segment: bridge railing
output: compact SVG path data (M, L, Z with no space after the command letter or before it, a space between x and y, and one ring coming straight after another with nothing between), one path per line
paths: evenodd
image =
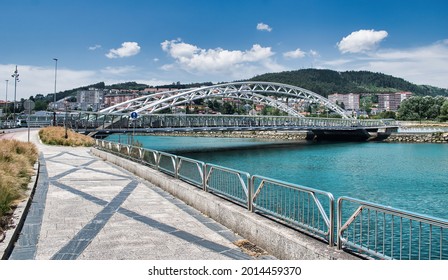
M70 113L68 121L72 127L77 129L100 130L128 130L134 128L140 129L149 128L184 128L217 127L229 128L238 127L268 127L273 128L277 127L288 128L333 128L337 129L372 128L392 126L398 126L397 121L388 119L376 120L350 119L326 118L314 118L286 116L257 116L235 115L189 115L158 114L142 115L136 120L131 121L129 114L120 113L108 114L93 112L82 112L80 113Z
M341 197L338 199L337 230L337 245L338 249L350 250L369 257L378 259L423 260L444 260L448 259L448 221L380 205L348 197Z

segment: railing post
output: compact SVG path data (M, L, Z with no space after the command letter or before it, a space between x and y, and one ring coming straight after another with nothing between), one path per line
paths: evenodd
M204 191L207 192L208 192L208 188L207 181L209 176L208 172L209 173L208 169L209 165L206 163L204 167L205 171L204 169ZM211 168L212 168L214 167L210 167L210 174L211 172Z
M156 170L160 171L160 164L161 154L159 152L155 151L154 152L154 153L156 157L155 161L156 169Z
M143 162L144 156L144 149L142 148L138 148L139 152L139 156L140 162Z
M174 166L175 178L177 179L179 178L178 174L179 170L179 158L176 156L174 156L173 162Z
M206 172L207 168L206 170L206 164L203 164L202 167L203 171L202 169L202 176L203 186L202 184L203 191L207 192L206 185L206 180L207 176Z
M342 227L342 198L339 198L337 202L337 236L336 234L337 240L337 250L342 250L342 240L341 236L342 232L340 232Z
M253 205L254 187L254 176L252 175L249 181L248 188L248 209L250 212L254 212Z
M330 204L329 213L329 218L330 222L329 227L329 246L332 247L334 246L334 237L335 231L334 233L335 228L334 223L334 197L330 192L329 195L329 206Z

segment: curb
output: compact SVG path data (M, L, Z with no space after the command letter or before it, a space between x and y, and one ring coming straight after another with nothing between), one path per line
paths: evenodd
M27 188L26 194L26 198L21 201L16 208L13 213L13 219L15 227L16 228L5 231L6 237L0 244L0 250L1 260L7 260L11 254L22 229L29 209L31 205L36 188L39 178L40 166L41 168L40 159L42 155L40 152L38 159L33 168L34 174L31 178L31 180Z

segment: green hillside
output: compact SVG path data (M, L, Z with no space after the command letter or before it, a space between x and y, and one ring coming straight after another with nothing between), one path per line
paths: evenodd
M367 71L353 71L339 72L331 70L315 69L302 69L302 70L279 72L280 73L268 73L256 76L251 79L253 81L260 81L284 83L304 88L310 90L326 97L330 94L335 93L377 93L394 92L409 91L417 95L424 96L428 95L433 96L441 95L448 96L448 89L443 89L426 85L422 86L411 83L403 79L380 73L376 73Z

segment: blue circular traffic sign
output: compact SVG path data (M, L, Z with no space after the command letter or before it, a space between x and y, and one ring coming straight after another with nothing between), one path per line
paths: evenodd
M138 116L137 112L131 112L130 116L132 119L136 119Z

